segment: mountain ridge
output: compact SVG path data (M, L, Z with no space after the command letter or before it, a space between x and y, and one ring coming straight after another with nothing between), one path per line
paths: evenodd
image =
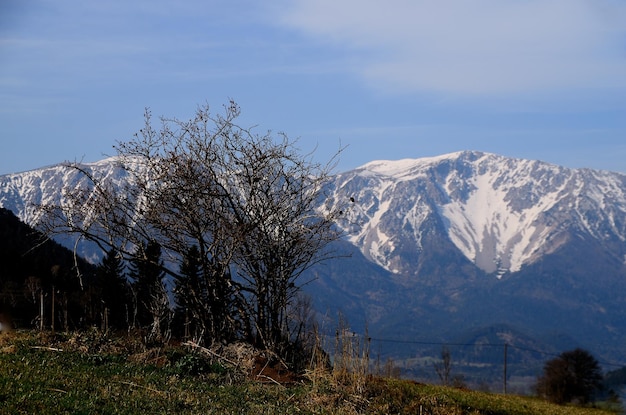
M600 239L605 236L598 233L609 231L622 241L626 240L626 176L622 174L584 169L570 169L538 161L508 158L487 153L469 151L422 159L406 159L394 162L386 161L374 161L338 176L334 200L341 200L351 193L359 193L353 197L362 202L341 225L351 241L361 247L366 256L392 271L396 271L391 264L384 263L397 247L397 239L403 228L418 228L431 216L435 215L445 222L446 231L450 239L463 254L485 272L501 274L520 271L521 267L558 248L562 242L562 226L573 221L586 232ZM388 211L406 218L403 223L388 231L378 224ZM416 203L400 205L397 201L408 195ZM419 250L421 235L418 231L411 240ZM407 186L420 190L412 193L405 190ZM595 218L590 212L607 212ZM569 210L579 218L567 216Z

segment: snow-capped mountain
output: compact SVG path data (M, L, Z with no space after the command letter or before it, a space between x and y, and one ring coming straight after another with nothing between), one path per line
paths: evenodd
M112 157L97 162L81 164L82 172L77 169L68 167L70 163L64 163L24 172L0 176L0 206L10 210L21 220L31 226L36 227L41 219L41 213L37 207L43 205L63 205L64 201L63 197L64 191L74 187L83 182L89 182L86 173L105 180L110 180L114 183L120 184L127 176L126 172L119 167L116 158Z
M437 157L394 161L373 161L351 171L336 175L330 185L329 202L353 201L340 224L350 242L359 248L366 258L396 274L416 273L419 269L415 264L421 254L430 248L424 245L424 238L430 233L443 231L447 239L472 263L486 273L501 276L506 273L514 273L557 250L575 235L587 235L599 241L610 240L626 241L626 174L584 169L570 169L538 161L516 159L480 152L458 152ZM22 221L36 227L40 218L36 205L63 203L63 191L86 179L80 171L61 165L56 165L26 172L0 176L0 205L14 212ZM83 168L91 174L111 179L116 184L125 180L125 172L118 167L114 157L97 162L84 164Z
M368 321L370 333L382 337L406 340L449 340L471 330L507 325L528 334L557 352L571 346L587 346L608 359L621 359L626 331L626 189L626 175L585 169L570 169L538 161L515 159L479 152L460 152L429 158L370 162L356 169L338 174L327 184L325 204L349 205L339 223L347 237L336 246L353 255L322 264L310 270L318 279L306 287L322 315L339 309L355 325ZM59 165L0 177L0 206L11 210L23 221L36 227L41 217L34 206L47 203L62 204L64 190L77 185L85 176L75 169ZM82 165L86 171L121 185L128 178L113 158Z
M626 241L626 175L583 169L569 169L537 161L514 159L478 152L460 152L437 157L394 161L373 161L354 170L338 175L333 185L333 198L338 201L353 198L355 202L341 223L351 242L360 248L365 256L393 273L415 273L414 258L430 248L423 243L424 235L433 230L433 223L440 223L448 238L465 257L483 271L501 276L505 273L514 273L557 250L571 238L574 232L591 236L600 241L613 238Z

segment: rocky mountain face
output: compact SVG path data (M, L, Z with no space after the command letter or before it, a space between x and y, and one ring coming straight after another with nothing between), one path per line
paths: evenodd
M348 197L355 199L354 207L341 224L353 244L359 247L366 257L393 273L417 276L421 274L419 257L433 248L424 242L430 235L439 234L448 240L472 263L483 272L499 277L515 273L555 252L570 242L574 235L589 237L601 242L612 240L626 242L626 176L607 172L568 169L537 161L519 160L476 152L461 152L433 158L395 161L375 161L349 172L338 175L333 185L333 198L337 200Z
M10 210L24 222L32 226L37 226L42 216L37 207L43 205L60 205L64 204L63 195L65 190L75 187L82 181L89 182L85 174L94 175L102 180L108 180L117 185L126 179L126 172L119 167L114 158L108 158L98 162L81 165L82 172L77 169L69 167L65 164L55 165L25 172L0 176L0 206Z
M328 185L325 204L350 202L339 225L347 237L337 244L337 251L352 254L314 267L309 274L318 278L306 287L320 315L332 316L340 310L358 331L366 324L373 339L386 340L385 353L399 357L417 353L411 345L432 342L448 342L484 330L512 344L522 337L511 333L526 333L526 342L551 353L581 345L607 360L623 363L623 348L626 332L626 174L581 169L569 169L537 161L515 159L478 152L460 152L437 157L394 161L373 161L354 170L337 174ZM63 189L81 179L78 172L57 165L29 172L0 176L0 205L35 227L40 217L32 206L44 202L63 203ZM121 182L125 178L110 158L84 167Z

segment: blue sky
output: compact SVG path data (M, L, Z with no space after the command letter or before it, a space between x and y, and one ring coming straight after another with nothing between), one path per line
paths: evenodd
M122 1L62 0L0 0L0 175L70 160L94 161L114 153L112 146L119 140L126 140L142 126L144 108L149 107L155 116L190 118L198 104L207 103L217 111L232 97L242 108L241 125L257 125L257 132L282 131L298 141L303 153L316 149L316 159L325 161L341 146L347 146L337 169L346 170L376 159L418 158L462 150L480 150L514 157L538 159L571 167L587 167L626 172L626 2L622 0L377 0L279 0L268 2L245 0Z

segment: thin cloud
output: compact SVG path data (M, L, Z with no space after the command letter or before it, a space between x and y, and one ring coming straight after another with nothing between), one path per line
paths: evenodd
M626 5L612 0L501 0L455 1L400 0L385 2L374 0L319 0L314 2L299 0L283 8L280 21L284 25L294 28L319 41L328 43L358 57L361 65L353 68L371 85L384 89L469 94L497 94L569 89L626 87L626 51L623 40L626 35Z

